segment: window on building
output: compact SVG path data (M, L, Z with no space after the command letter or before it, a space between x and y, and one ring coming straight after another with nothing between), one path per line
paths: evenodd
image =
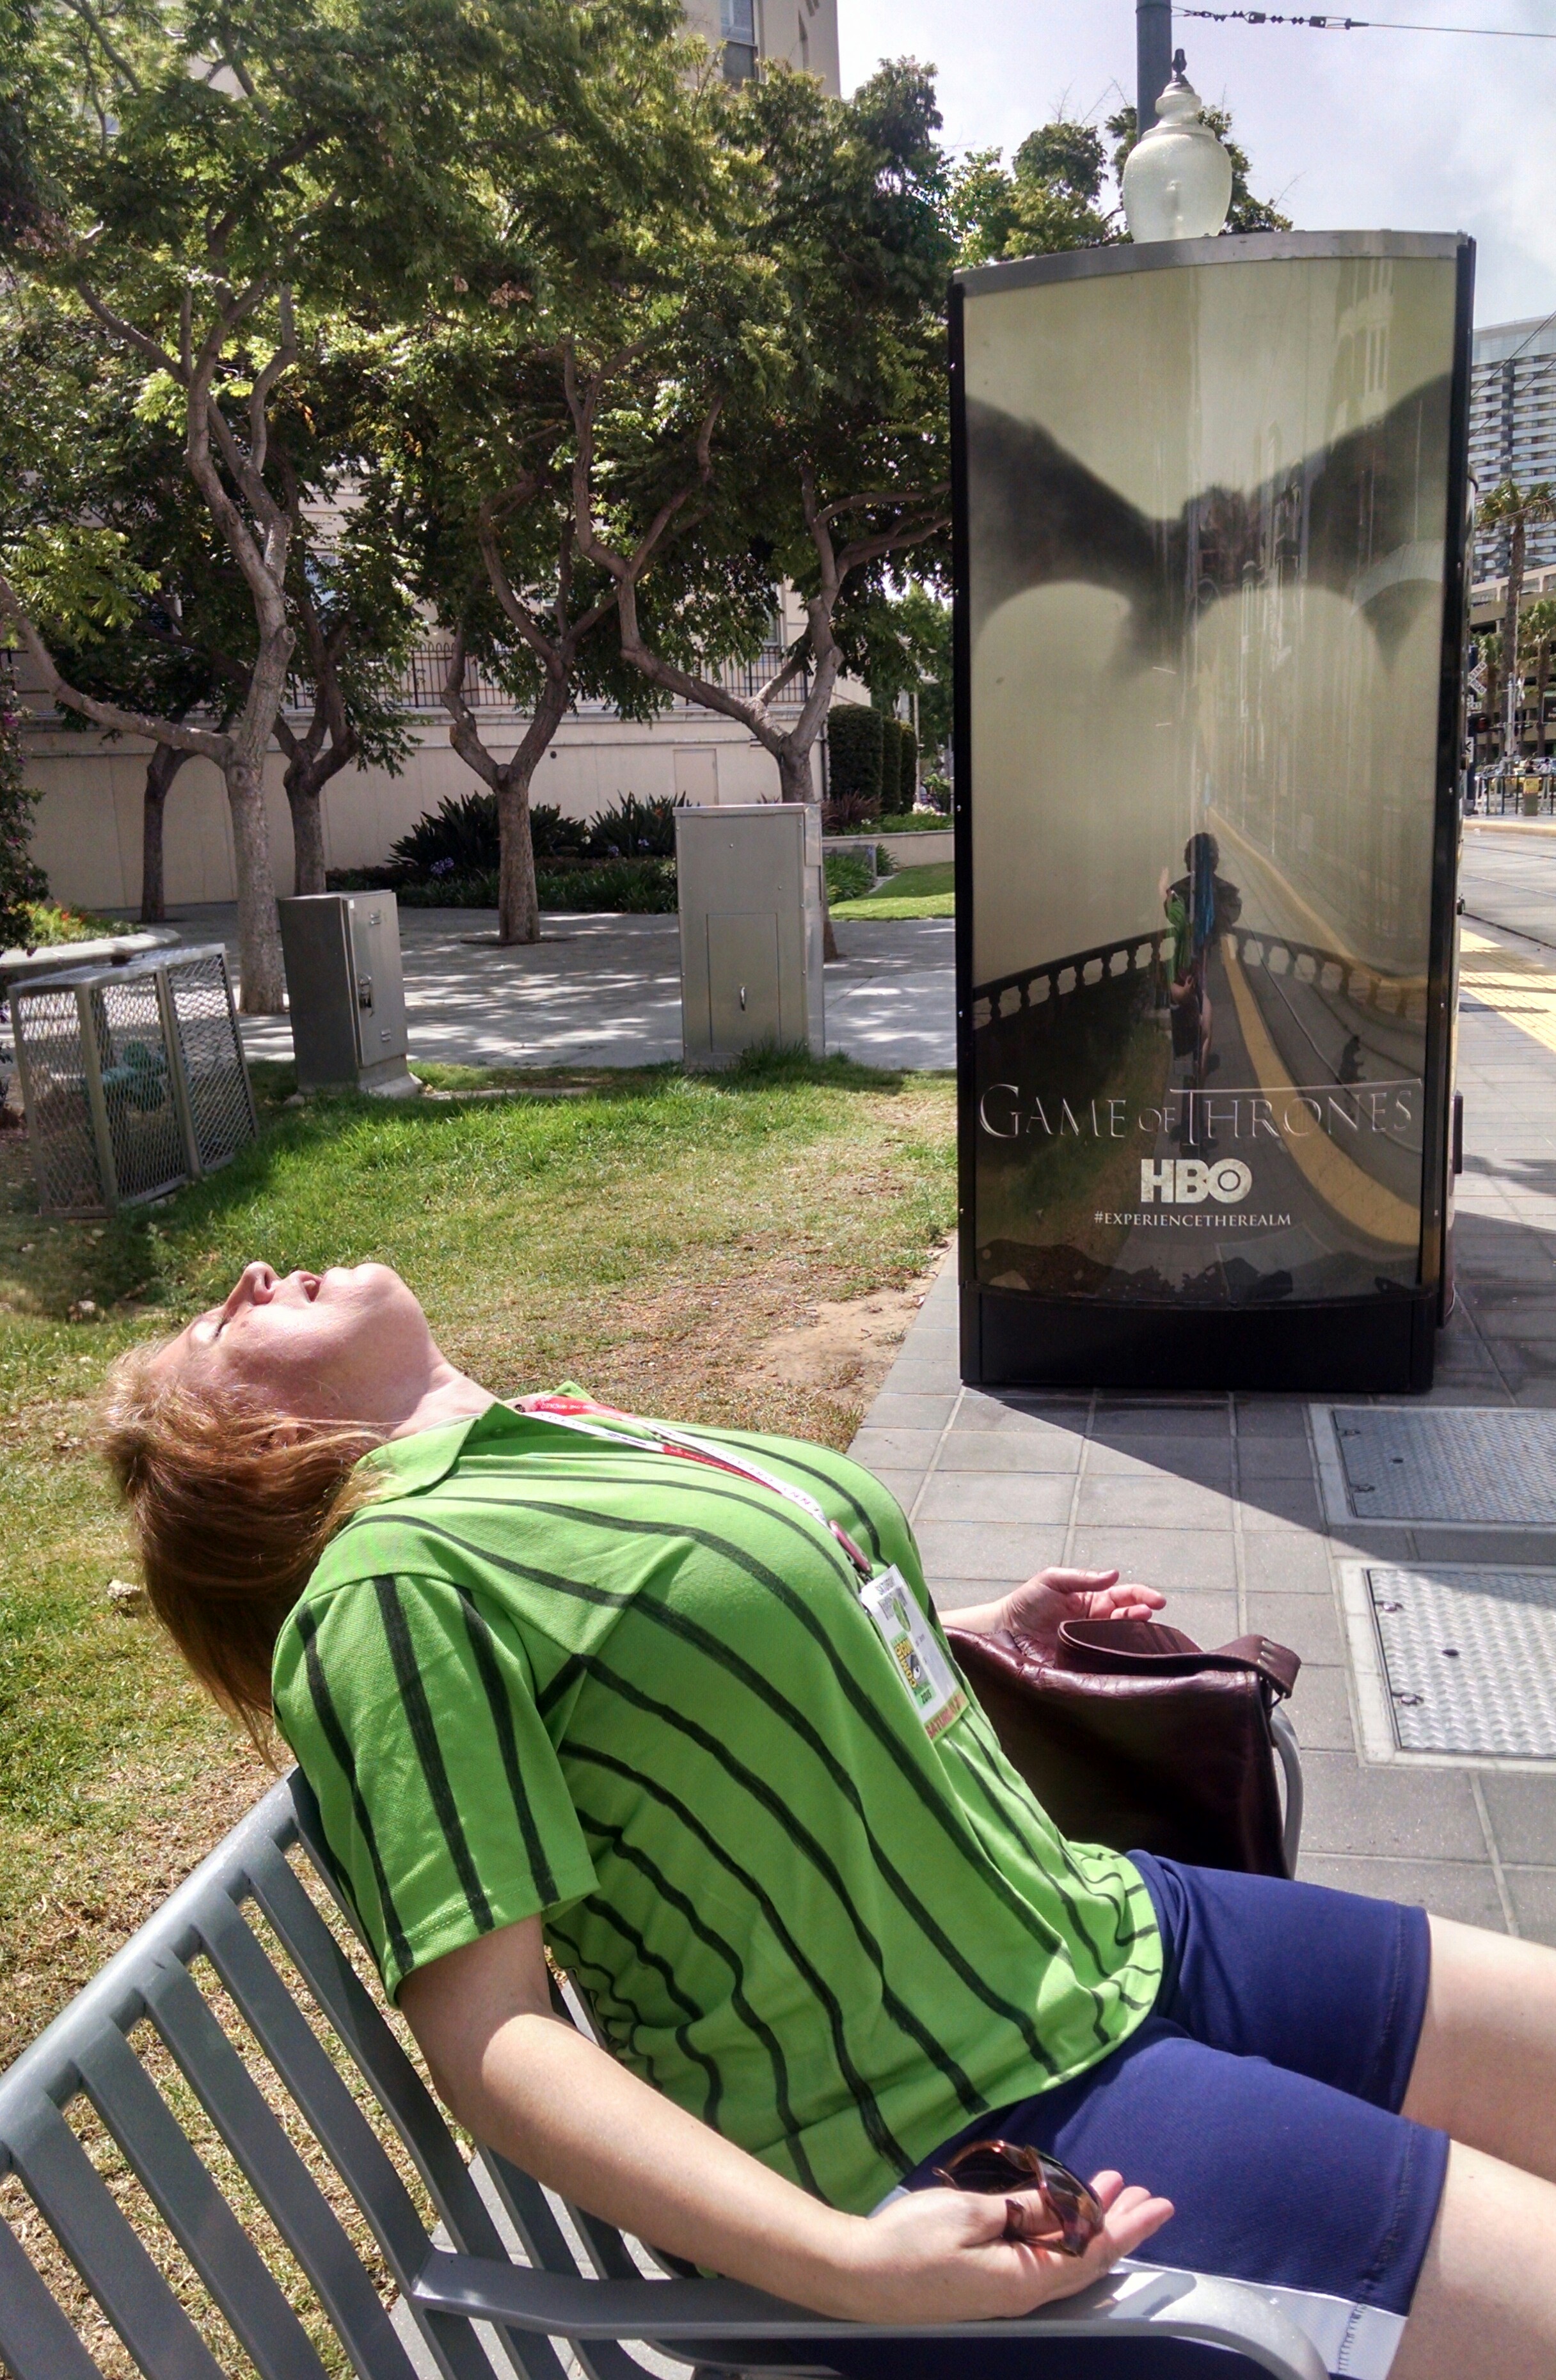
M721 30L723 40L723 71L725 79L733 83L740 83L751 78L756 70L758 54L755 15L756 0L721 0Z

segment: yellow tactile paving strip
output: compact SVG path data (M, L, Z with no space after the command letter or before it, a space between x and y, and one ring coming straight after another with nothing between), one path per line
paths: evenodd
M1556 1052L1556 973L1538 961L1464 929L1461 938L1460 989L1496 1012L1549 1050Z

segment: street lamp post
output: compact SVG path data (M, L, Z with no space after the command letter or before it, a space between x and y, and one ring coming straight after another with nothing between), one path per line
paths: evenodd
M1172 0L1136 0L1137 50L1137 135L1142 138L1157 123L1156 102L1171 78L1173 56Z

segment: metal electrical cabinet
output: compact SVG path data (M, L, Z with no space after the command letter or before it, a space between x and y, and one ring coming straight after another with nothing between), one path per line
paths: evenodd
M298 1087L304 1091L357 1087L384 1096L409 1096L419 1088L407 1063L407 1026L395 896L390 892L298 896L278 902Z
M755 1044L803 1046L818 1056L825 1053L821 824L818 811L809 805L760 804L677 810L676 822L685 1063L694 1066L723 1067Z

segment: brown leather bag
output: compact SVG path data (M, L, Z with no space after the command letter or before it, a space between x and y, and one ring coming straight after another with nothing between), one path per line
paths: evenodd
M1148 1621L1064 1621L1052 1641L1004 1630L984 1634L961 1631L945 1616L950 1644L1011 1762L1064 1835L1126 1852L1137 1848L1190 1864L1283 1876L1290 1873L1285 1850L1300 1825L1300 1772L1289 1723L1276 1718L1276 1706L1290 1694L1301 1664L1297 1654L1254 1634L1206 1653L1179 1630ZM1288 1823L1283 1822L1276 1761L1285 1774Z

